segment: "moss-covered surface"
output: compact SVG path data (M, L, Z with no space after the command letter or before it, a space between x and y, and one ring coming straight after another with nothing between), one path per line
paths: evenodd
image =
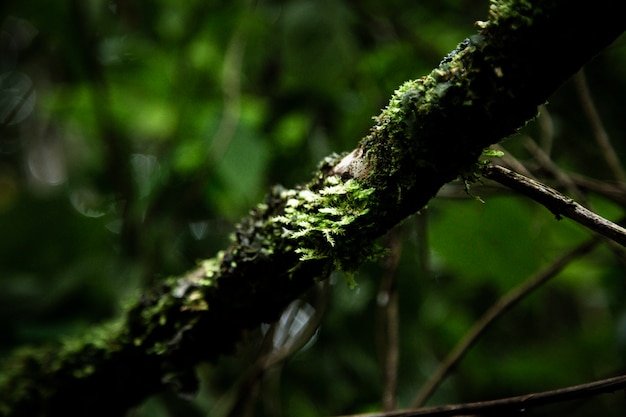
M245 330L276 318L284 307L337 267L349 271L376 253L375 240L407 216L421 209L443 185L473 167L485 147L506 137L525 124L558 85L625 29L626 23L617 17L617 10L601 10L612 20L593 25L593 36L575 40L572 35L588 17L588 6L578 1L509 1L491 2L488 21L478 23L480 32L464 41L427 76L404 83L393 95L388 105L375 120L375 125L352 153L325 159L310 184L290 190L278 186L235 228L231 246L183 276L172 277L131 304L125 318L81 337L50 347L22 350L9 359L0 383L0 415L69 415L71 410L88 410L90 415L116 415L169 384L184 392L192 392L197 386L191 370L195 364L231 352ZM609 1L599 1L593 8L618 7Z

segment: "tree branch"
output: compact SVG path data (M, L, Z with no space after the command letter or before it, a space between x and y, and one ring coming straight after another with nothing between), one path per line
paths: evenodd
M546 268L509 291L487 310L465 335L462 339L446 357L441 364L419 391L412 405L413 408L421 407L435 391L443 381L458 364L468 351L491 326L500 317L527 296L559 273L571 262L587 254L597 246L599 239L596 238L585 242L566 253L552 263Z
M514 415L530 408L561 402L570 401L606 393L614 392L626 388L626 376L622 375L589 383L548 391L489 401L433 407L411 410L404 410L382 413L373 413L353 415L344 417L433 417L456 416L487 415Z
M622 187L626 187L626 173L621 165L619 158L615 149L612 145L608 134L604 126L601 118L595 105L588 86L584 70L580 70L574 77L574 80L582 108L592 128L593 134L604 158L615 179L619 181Z
M399 332L397 272L402 250L401 230L395 228L389 235L389 252L377 299L379 307L377 317L379 323L376 327L381 352L383 390L382 397L382 408L387 411L395 409L397 401L396 394L398 374L399 352Z
M354 151L345 156L325 158L309 184L292 189L277 187L235 229L232 245L183 276L170 278L132 302L124 319L98 328L79 338L61 342L56 346L22 350L8 359L6 371L0 379L0 415L21 416L67 415L79 412L93 416L116 415L169 385L183 392L193 392L198 386L192 369L200 361L211 361L231 351L246 330L276 319L284 307L337 267L349 272L376 254L374 241L400 221L424 207L443 185L474 168L482 149L513 133L536 115L538 105L543 104L555 89L626 29L619 1L597 0L592 7L583 0L504 0L491 2L488 21L479 23L479 32L462 42L427 76L405 83L396 91L370 131Z
M561 219L561 216L565 216L610 239L618 243L623 246L626 246L626 229L606 219L587 209L573 200L563 195L557 191L533 179L524 176L501 166L493 165L489 165L483 169L484 176L521 193L529 197L543 205L555 215L557 219Z

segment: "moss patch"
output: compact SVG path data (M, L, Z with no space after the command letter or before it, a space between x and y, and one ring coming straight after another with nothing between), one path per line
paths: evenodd
M269 220L282 228L283 236L293 242L295 252L299 254L301 263L294 268L298 268L307 261L325 259L334 267L350 274L364 259L373 257L377 251L373 244L366 244L358 240L359 233L354 233L351 229L355 222L369 212L369 199L373 192L374 188L364 188L357 180L351 179L344 181L338 175L325 178L320 189L315 191L308 189L284 190L281 197L285 199L284 213ZM345 238L354 235L355 240Z

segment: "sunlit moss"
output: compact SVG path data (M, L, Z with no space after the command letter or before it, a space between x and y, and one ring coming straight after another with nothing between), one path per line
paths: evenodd
M533 21L533 16L542 14L544 10L540 7L540 3L534 2L534 3L527 0L508 0L504 1L500 0L491 0L489 10L489 25L498 25L505 21L509 22L509 28L516 29L523 26L530 26Z
M185 311L186 310L193 311L205 311L209 309L209 305L205 299L202 291L198 289L193 291L185 298L183 306L182 305L181 310Z
M223 258L223 252L219 252L218 255L213 258L207 259L202 261L201 265L204 271L204 274L207 279L201 282L205 285L209 285L212 283L211 279L215 277L219 272L221 261L222 256Z
M316 191L309 189L302 189L284 190L281 196L286 201L284 214L272 217L269 221L281 226L283 232L283 236L294 242L294 251L300 255L300 261L304 262L312 260L329 259L334 267L349 272L355 268L353 256L347 256L350 252L349 248L355 253L354 247L362 247L363 243L347 242L346 236L350 236L348 229L361 217L369 212L368 199L375 190L371 188L365 188L357 181L353 179L343 180L337 176L331 176L324 179L322 188Z
M416 98L422 94L423 94L424 90L423 80L411 80L403 83L393 94L388 104L378 117L379 120L384 119L397 123L403 121L407 102L413 98Z

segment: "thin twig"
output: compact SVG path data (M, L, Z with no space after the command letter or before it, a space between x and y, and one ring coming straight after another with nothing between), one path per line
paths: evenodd
M569 175L572 180L582 191L594 193L603 197L619 205L626 207L626 194L624 191L623 187L616 183L591 178L578 173L570 173Z
M498 158L506 165L510 167L516 171L521 173L531 178L534 178L533 174L527 169L525 165L504 148L501 144L495 144L491 148L501 151L504 155Z
M399 344L398 309L398 297L397 290L394 285L393 290L389 293L390 299L386 311L387 345L384 366L384 380L382 401L384 410L392 410L396 409L397 405L396 393L398 380Z
M619 181L622 186L626 186L626 174L622 166L615 150L612 145L608 134L599 115L588 87L584 71L582 69L573 77L583 110L591 126L594 136L604 158L615 179Z
M519 413L530 408L584 398L626 389L626 375L622 375L589 383L548 391L489 401L442 406L411 410L405 410L383 413L373 413L353 415L342 417L432 417L482 415L510 415L515 412Z
M626 229L610 221L587 209L573 200L565 196L554 189L546 185L517 173L504 167L493 165L489 165L483 171L484 176L521 193L529 197L543 205L548 209L559 219L563 216L567 217L596 232L626 247Z
M222 72L222 88L224 107L221 119L213 140L208 150L208 155L211 161L220 161L234 137L240 120L241 106L241 83L243 62L245 54L247 38L247 32L245 27L241 27L233 36L230 41L224 57ZM247 13L248 9L251 5L248 0L244 12Z
M445 359L436 371L419 392L412 405L413 408L421 407L428 399L445 378L477 341L494 322L523 298L555 276L569 263L592 250L600 240L597 238L593 238L564 254L545 269L525 281L500 298L474 325Z
M542 149L547 155L551 154L554 137L554 132L555 132L553 120L546 105L539 106L540 116L537 120L541 132L540 139Z
M429 217L427 208L420 211L416 217L415 215L415 228L417 239L417 256L419 263L419 271L421 278L430 277L432 272L429 241L428 217Z
M399 323L398 314L397 269L403 244L401 228L395 228L389 235L389 245L390 251L385 264L385 271L377 299L378 303L378 328L377 333L380 337L380 349L382 353L382 410L389 411L396 409L397 405L396 395L398 374L399 348Z
M587 204L587 197L577 186L570 176L558 167L558 166L542 148L530 137L526 137L522 140L524 145L544 169L548 171L571 195L583 204Z
M542 167L552 174L559 182L561 186L567 190L572 195L582 204L588 207L588 210L594 210L586 195L581 188L579 183L575 180L576 174L567 173L560 169L552 160L536 143L532 138L526 138L524 142L526 146L533 154ZM626 262L623 249L617 243L610 239L605 237L605 242L610 249L625 266ZM619 183L612 186L621 194L624 194L623 184Z

